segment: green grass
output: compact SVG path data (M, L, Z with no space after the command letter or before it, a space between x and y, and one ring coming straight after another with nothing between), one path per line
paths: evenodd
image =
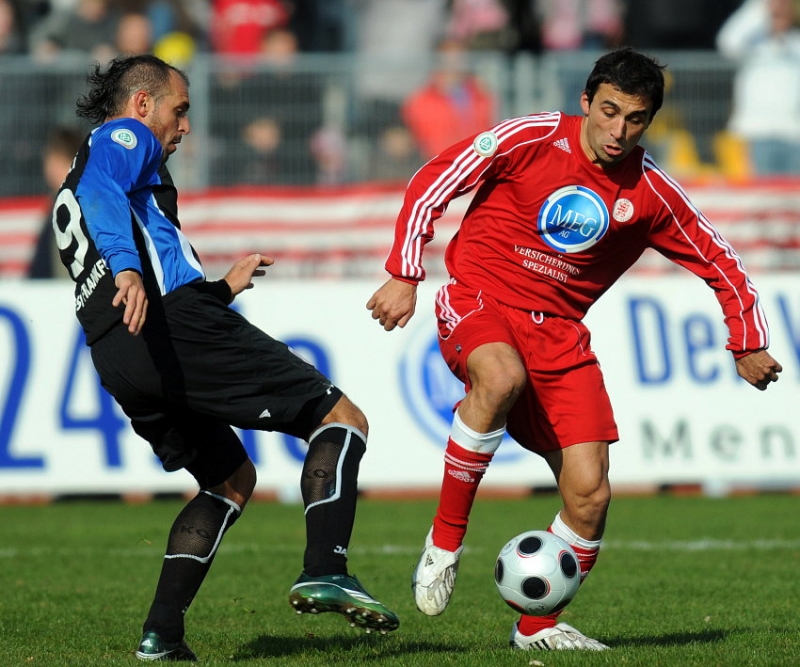
M373 593L401 615L401 629L384 637L351 629L339 615L297 616L287 604L288 588L299 573L304 535L301 507L264 502L251 504L226 539L207 580L187 617L187 640L205 665L318 666L384 665L397 667L527 665L534 659L549 667L580 665L768 667L800 664L800 566L799 498L788 494L716 499L662 496L614 499L604 547L599 563L562 619L614 648L604 653L525 653L508 650L507 639L516 616L498 597L492 576L495 555L508 538L523 530L546 527L559 507L554 495L514 500L477 499L453 602L443 616L428 619L414 609L409 579L434 512L434 501L361 501L350 553L351 569ZM182 503L168 500L134 505L110 502L60 502L49 506L0 506L0 666L141 665L132 655L159 570L167 530Z

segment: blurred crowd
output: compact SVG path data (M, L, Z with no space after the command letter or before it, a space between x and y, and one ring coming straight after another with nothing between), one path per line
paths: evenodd
M214 186L338 184L352 179L352 155L360 155L359 169L373 180L404 181L426 160L454 141L487 128L505 112L494 88L471 65L476 53L498 53L508 57L599 50L625 44L647 51L714 51L736 66L730 109L723 109L725 129L713 140L743 175L800 174L800 0L0 0L0 69L4 56L21 56L49 68L70 63L106 62L118 54L152 53L190 72L199 56L213 55L232 66L215 69L208 86L208 147ZM49 155L44 137L63 137L70 129L77 84L55 74L45 91L21 88L14 98L27 100L16 113L10 106L0 114L0 195L35 194L45 191L45 171L41 171L37 192L24 191L24 167L31 162L31 137L37 138L40 162ZM336 121L336 100L325 72L295 65L303 54L354 56L371 65L342 87L353 100L346 123ZM652 150L657 158L686 154L685 143L694 140L678 105L666 106L651 134ZM562 77L565 111L574 113L583 82ZM30 110L38 101L65 108L55 123L49 115L34 126ZM382 68L390 60L410 63L406 67Z
M196 51L239 56L258 56L271 30L290 30L296 37L300 52L416 52L433 49L442 37L460 40L470 49L528 50L532 51L606 48L623 42L644 49L714 49L716 33L726 18L742 4L740 0L513 0L0 0L0 54L29 54L44 61L70 54L87 54L101 61L121 52L156 51L187 62Z

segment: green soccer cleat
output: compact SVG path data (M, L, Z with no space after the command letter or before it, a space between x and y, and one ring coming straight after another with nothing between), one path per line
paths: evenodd
M362 627L369 633L375 630L384 634L399 628L399 619L395 614L369 594L354 576L337 574L312 577L303 572L290 589L289 601L298 614L311 613L335 612L344 616L350 623L351 627Z
M161 639L157 633L150 631L144 633L143 637L135 654L138 659L148 661L197 661L196 656L183 640L176 642L168 642Z

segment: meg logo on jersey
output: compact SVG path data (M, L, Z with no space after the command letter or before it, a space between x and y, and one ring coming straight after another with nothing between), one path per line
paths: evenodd
M538 217L538 229L545 242L560 253L574 253L586 250L596 244L607 232L609 225L609 212L603 200L591 190L583 186L574 185L561 188L553 193L545 200Z

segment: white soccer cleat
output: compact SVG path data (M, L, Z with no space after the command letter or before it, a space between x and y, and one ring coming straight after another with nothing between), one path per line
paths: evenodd
M417 608L426 615L433 616L441 614L449 603L454 587L462 546L455 553L432 545L432 527L426 538L425 546L412 578L412 587Z
M609 647L594 639L585 636L580 631L565 623L560 623L553 627L544 629L530 636L523 635L519 632L517 622L513 626L510 641L511 648L525 650L589 650L596 651L609 650Z

